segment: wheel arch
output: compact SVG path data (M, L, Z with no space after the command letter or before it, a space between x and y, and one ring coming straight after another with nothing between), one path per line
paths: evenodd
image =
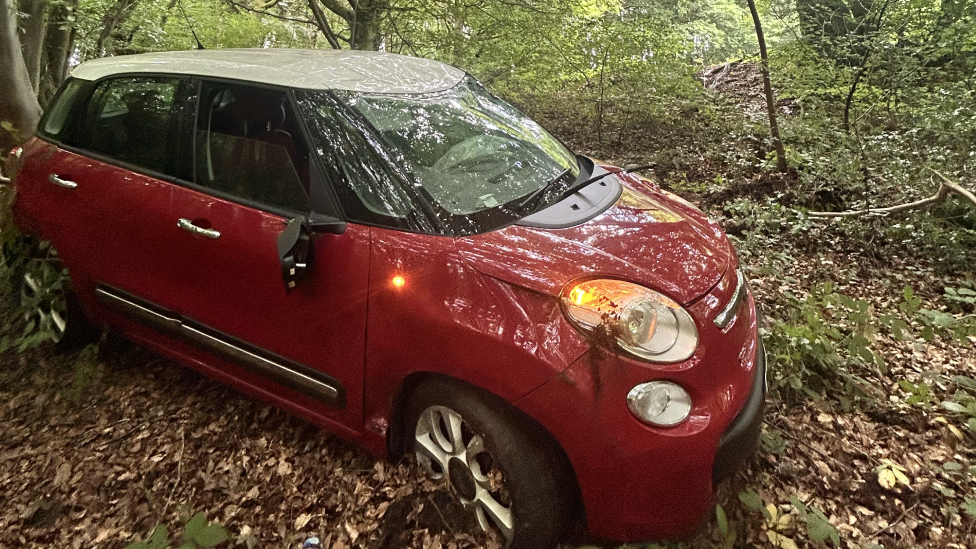
M460 379L441 373L424 371L408 374L401 383L394 398L387 435L387 451L391 461L396 462L402 460L406 453L406 443L409 429L407 416L412 395L420 386L429 381L437 380L462 386L470 390L478 392L493 400L534 437L541 441L555 453L560 471L566 476L565 481L570 483L573 506L574 521L578 530L574 535L582 535L586 530L586 519L581 490L576 472L566 452L556 438L546 427L533 417L510 402L487 390Z

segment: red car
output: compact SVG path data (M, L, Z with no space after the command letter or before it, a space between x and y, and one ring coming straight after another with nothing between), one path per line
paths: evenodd
M765 365L755 306L732 246L719 227L695 208L655 184L574 153L534 122L460 70L434 61L382 53L264 49L169 52L95 60L77 67L43 118L36 136L10 156L16 190L15 219L24 232L51 243L72 278L72 304L42 308L47 324L67 341L88 322L115 326L140 343L392 459L410 453L514 548L551 546L581 523L591 537L630 541L686 535L713 509L713 485L734 471L755 449L762 421ZM38 289L38 270L28 270L26 289Z

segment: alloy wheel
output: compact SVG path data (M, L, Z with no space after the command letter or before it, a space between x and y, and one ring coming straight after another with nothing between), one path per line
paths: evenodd
M48 261L35 259L28 262L23 273L21 289L21 306L28 308L24 315L26 321L35 320L38 330L50 334L51 341L58 343L64 336L67 326L67 300L64 292L60 272Z
M473 510L481 528L487 531L494 526L509 544L514 536L514 514L502 471L498 467L482 436L474 432L458 412L443 406L430 406L419 415L415 431L415 451L419 462L435 480L442 480L452 488L465 508Z

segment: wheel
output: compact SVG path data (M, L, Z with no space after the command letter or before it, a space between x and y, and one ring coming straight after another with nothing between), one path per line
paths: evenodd
M15 270L19 279L19 302L26 322L34 321L38 332L48 334L58 352L70 352L97 340L98 330L87 321L79 303L69 288L70 281L63 271L56 252L48 247L40 247L40 253L29 259L24 259L22 264Z
M423 383L414 392L410 400L408 442L419 463L433 478L446 484L464 507L472 511L483 529L497 531L512 549L544 548L554 546L566 532L573 515L573 498L575 482L564 455L545 430L529 417L494 395L468 385L447 379L436 378Z
M50 339L57 344L64 339L67 328L68 307L61 274L49 260L37 259L31 259L24 265L20 282L20 305L25 310L24 317L25 321L35 321L38 330L50 334Z

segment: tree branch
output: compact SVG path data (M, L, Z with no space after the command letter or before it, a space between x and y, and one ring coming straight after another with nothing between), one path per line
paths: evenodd
M810 217L821 218L834 218L868 216L886 216L890 214L922 207L942 202L951 194L957 194L965 198L976 207L976 195L949 179L939 172L933 169L932 170L942 181L937 192L932 196L912 202L884 208L873 208L840 212L822 212L818 211L806 212Z
M344 6L337 0L316 0L321 2L325 7L343 19L350 23L354 22L356 18L355 12L352 8Z
M308 4L314 16L316 25L326 38L330 45L334 49L342 49L337 39L337 36L329 24L328 21L317 0L308 0Z
M235 7L259 14L282 20L306 24L315 24L315 22L310 20L290 17L269 12L256 9L244 4L238 3L231 0L225 0L230 4Z

